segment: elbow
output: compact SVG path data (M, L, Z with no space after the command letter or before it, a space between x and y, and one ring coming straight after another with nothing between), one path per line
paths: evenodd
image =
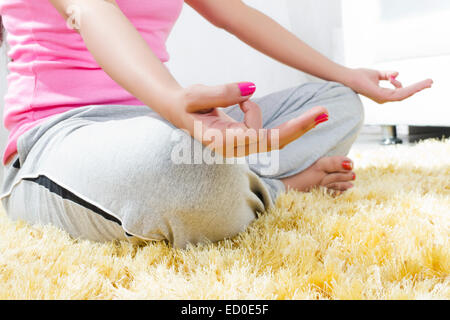
M214 26L220 29L222 29L228 31L229 29L230 23L229 19L215 19L211 21L211 22Z
M221 14L221 15L210 20L211 23L218 28L222 29L229 32L229 33L233 34L241 29L242 29L242 25L244 24L246 13L242 11L238 10L235 10L237 11L233 14L229 12L226 14Z
M223 4L218 4L210 7L209 10L203 10L203 16L212 24L216 27L230 32L237 28L242 22L242 19L245 19L249 12L248 11L249 7L240 0L228 0L223 2Z
M236 34L239 30L239 25L238 25L231 19L226 19L228 20L223 20L219 22L221 23L216 23L214 24L216 27L226 31L231 34L236 35Z

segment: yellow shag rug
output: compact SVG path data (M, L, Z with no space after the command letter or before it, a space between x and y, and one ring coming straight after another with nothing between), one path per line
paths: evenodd
M322 189L308 194L290 192L278 198L277 207L262 216L245 232L231 240L182 250L173 250L163 243L152 243L145 246L136 246L126 243L109 243L103 244L73 240L64 232L52 227L32 227L22 222L12 223L1 211L0 216L0 299L450 299L450 140L428 140L412 147L404 146L385 147L361 153L352 151L358 179L353 190L337 198L330 197Z

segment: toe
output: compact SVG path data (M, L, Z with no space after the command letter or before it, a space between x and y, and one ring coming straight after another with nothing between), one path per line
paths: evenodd
M323 179L321 182L322 185L327 185L332 183L341 182L347 182L352 181L356 179L356 177L355 173L351 172L347 172L345 173L337 173L327 174Z
M321 159L317 162L319 169L324 171L328 173L341 172L347 172L351 171L354 167L354 163L353 162L350 158L343 156L335 156L333 157L325 157Z
M333 182L335 183L331 183L325 186L326 188L338 191L345 191L353 187L354 186L352 183L348 182Z

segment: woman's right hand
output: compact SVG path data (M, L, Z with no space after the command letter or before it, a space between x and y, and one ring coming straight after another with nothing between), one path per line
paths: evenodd
M314 107L296 118L290 120L275 128L263 129L261 110L257 104L249 100L256 88L253 83L244 82L217 86L196 85L183 89L177 100L177 105L173 107L165 117L178 128L186 130L191 136L200 141L206 146L226 157L237 157L246 156L252 153L268 152L272 150L281 149L321 123L328 120L328 111L323 107ZM238 122L218 108L230 107L239 104L244 116L244 122Z
M317 124L315 120L322 114L325 120L328 111L322 107L316 107L274 129L263 129L261 111L258 106L249 100L255 89L252 83L238 83L212 87L197 85L186 88L181 87L158 57L153 52L146 41L122 11L115 1L49 0L66 21L71 18L71 8L77 8L79 21L73 23L93 57L102 69L119 85L180 129L186 129L190 135L226 157L240 156L282 148L313 128ZM217 108L232 106L238 104L245 115L244 123L239 123ZM201 130L194 129L201 126Z
M246 155L257 152L264 152L282 148L316 126L315 118L328 113L324 107L316 107L276 128L263 130L261 111L258 106L249 100L254 91L254 85L249 83L230 84L212 87L197 85L186 88L181 87L158 57L153 52L146 41L122 11L115 1L49 0L66 21L71 18L71 9L76 8L78 20L73 25L82 37L87 48L101 68L117 83L131 94L179 128L188 130L189 134L211 148L227 157ZM217 108L239 104L245 115L244 123L238 123ZM201 130L194 130L201 125ZM216 134L221 132L222 136Z

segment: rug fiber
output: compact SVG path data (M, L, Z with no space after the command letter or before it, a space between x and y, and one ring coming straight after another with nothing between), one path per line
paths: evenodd
M213 244L178 250L171 249L164 243L151 243L142 247L118 242L104 244L73 240L64 232L50 226L30 226L23 222L12 222L0 210L0 299L450 299L450 140L430 140L414 146L385 147L349 155L355 160L357 179L354 189L335 199L321 190L305 194L290 192L279 197L276 208L262 215L247 231L232 239Z

